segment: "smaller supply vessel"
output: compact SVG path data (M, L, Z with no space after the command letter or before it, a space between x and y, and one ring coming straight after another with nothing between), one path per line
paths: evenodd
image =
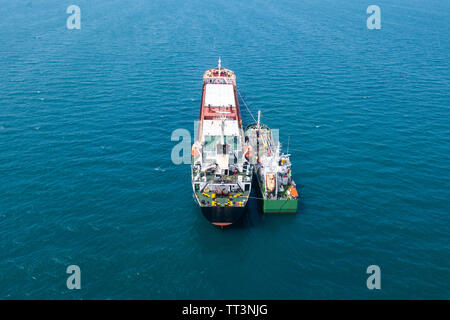
M250 163L254 164L254 169L255 177L261 199L263 211L265 213L296 213L298 208L298 199L299 195L294 181L292 177L291 169L290 154L285 154L280 151L281 147L278 140L274 140L273 133L269 127L260 123L260 113L258 110L258 122L247 126L245 133L245 140L255 152L246 155L250 157Z

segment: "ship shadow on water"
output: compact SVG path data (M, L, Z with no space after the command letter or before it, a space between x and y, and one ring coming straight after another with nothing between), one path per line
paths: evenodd
M228 228L243 229L253 227L258 225L262 222L263 214L258 203L260 201L257 199L257 193L254 187L252 187L249 200L247 203L247 208L245 212L239 220Z

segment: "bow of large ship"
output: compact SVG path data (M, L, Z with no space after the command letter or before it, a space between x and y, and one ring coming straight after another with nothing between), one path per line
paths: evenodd
M192 147L192 160L191 164L192 184L195 200L201 208L204 215L209 221L215 225L222 227L235 223L244 214L251 189L252 168L249 162L251 147L245 142L239 105L237 96L236 77L233 71L221 67L220 58L218 67L207 70L203 76L203 90L198 129L195 142Z

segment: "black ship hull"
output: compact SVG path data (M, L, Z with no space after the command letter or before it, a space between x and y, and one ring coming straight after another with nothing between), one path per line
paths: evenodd
M243 207L201 207L202 212L206 219L213 224L222 227L230 225L238 222L241 217L246 213L247 205Z

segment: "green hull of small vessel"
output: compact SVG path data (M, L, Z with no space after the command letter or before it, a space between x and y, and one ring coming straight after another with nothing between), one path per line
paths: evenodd
M263 199L263 195L262 188L264 187L257 176L256 171L254 177L255 177L254 181L257 186L258 196L260 197L259 201L260 201L263 212L264 213L297 213L298 209L298 199L283 199L273 200Z
M262 200L263 202L263 212L266 213L296 213L298 209L298 200L294 199L289 199L287 200Z

